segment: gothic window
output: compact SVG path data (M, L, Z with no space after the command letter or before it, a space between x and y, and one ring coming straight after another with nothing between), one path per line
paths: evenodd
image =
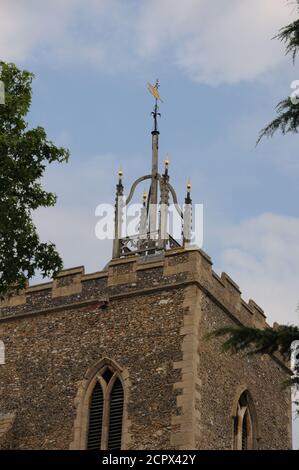
M87 439L87 449L92 450L98 450L102 449L113 450L117 450L121 449L123 421L124 393L122 383L117 373L110 367L110 366L101 369L97 376L90 398L89 407L89 413Z
M252 417L250 407L250 399L248 391L244 391L240 397L238 402L236 416L235 415L234 438L234 448L237 450L249 450L253 449L253 428Z
M123 409L123 390L122 385L118 377L115 382L111 392L110 405L109 427L108 438L108 450L116 450L121 448L122 427Z
M88 444L88 449L93 450L100 450L101 446L102 431L103 415L103 392L102 387L99 382L97 382L92 393L89 414Z

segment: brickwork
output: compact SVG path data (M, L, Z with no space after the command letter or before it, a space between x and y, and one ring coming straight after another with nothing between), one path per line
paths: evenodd
M286 366L279 359L266 356L261 359L224 354L220 352L220 340L206 341L203 335L210 330L226 324L266 325L265 314L252 300L247 304L242 298L238 287L225 273L220 277L213 272L210 258L201 249L172 249L163 255L150 257L132 257L111 261L105 271L86 275L82 267L63 271L54 282L31 287L0 304L0 339L4 341L6 353L6 364L0 366L0 415L14 415L14 420L3 446L17 449L69 449L84 448L84 435L88 410L84 404L89 383L104 358L115 364L123 381L125 397L123 448L136 449L227 449L232 447L232 422L235 404L240 388L248 387L255 403L258 427L257 448L277 449L290 447L290 393L281 391L281 383L289 375Z
M285 379L287 371L267 355L260 357L252 356L248 357L244 354L233 355L221 351L222 339L216 339L205 341L204 336L215 329L235 323L211 300L205 295L201 304L202 316L199 329L199 343L198 354L200 358L198 372L198 376L201 380L199 409L201 418L200 423L200 435L198 447L208 449L231 449L233 440L233 420L236 413L236 403L243 390L249 390L253 399L256 415L256 448L265 449L291 449L290 416L290 393L289 389L282 390L282 384ZM212 409L214 413L208 413L207 409ZM225 415L228 419L223 419Z

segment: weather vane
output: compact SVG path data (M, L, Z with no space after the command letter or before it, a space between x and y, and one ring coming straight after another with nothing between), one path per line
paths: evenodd
M160 96L159 91L159 81L157 78L156 83L154 86L149 82L148 83L148 89L149 91L155 99L155 103L154 110L152 113L152 114L154 118L154 132L158 132L157 120L157 116L161 116L161 114L159 112L158 101L164 102L163 101Z
M148 84L148 88L150 92L154 97L156 100L156 101L160 100L162 103L163 101L160 96L159 93L158 89L160 85L159 86L159 81L157 78L156 83L154 87L149 81Z

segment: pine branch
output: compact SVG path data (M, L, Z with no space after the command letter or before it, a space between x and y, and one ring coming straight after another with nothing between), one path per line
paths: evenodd
M277 130L281 130L282 134L285 134L290 132L297 133L299 126L299 106L293 103L289 97L279 103L276 108L278 115L278 117L268 124L260 133L257 142L258 145L263 137L272 137ZM279 33L272 39L277 39L286 44L286 54L292 54L293 64L299 51L299 19L284 27L279 30ZM296 0L297 6L299 11L299 1Z
M298 133L299 125L299 105L292 102L290 97L278 103L276 109L278 117L275 119L263 129L261 131L258 138L257 143L258 145L263 137L272 137L275 132L280 129L283 135L284 134L292 132L293 133Z
M297 376L293 376L293 377L283 382L283 388L292 387L296 387L298 390L299 386L299 377Z
M296 326L291 326L279 325L275 329L268 327L264 329L259 329L247 327L241 327L237 328L229 327L225 327L217 330L211 333L207 336L208 338L228 336L222 347L224 351L230 351L233 353L237 353L250 347L250 351L246 354L271 354L275 352L279 352L286 358L290 358L291 350L291 345L294 341L299 340L299 328Z
M295 62L296 56L298 54L299 50L299 20L297 20L283 28L279 31L279 33L273 38L278 39L286 44L286 54L291 54L292 56L293 62Z

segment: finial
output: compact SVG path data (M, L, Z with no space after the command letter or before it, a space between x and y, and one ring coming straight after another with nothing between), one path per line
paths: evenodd
M143 201L146 202L147 198L147 193L145 190L143 193Z
M164 161L164 175L163 175L164 177L168 176L169 161L167 157Z
M191 193L191 186L190 177L188 177L187 190L187 194L185 200L185 204L192 204Z
M117 186L117 193L118 195L122 195L123 193L123 184L122 180L123 172L121 166L118 171L118 178L119 176L118 182L116 188Z

